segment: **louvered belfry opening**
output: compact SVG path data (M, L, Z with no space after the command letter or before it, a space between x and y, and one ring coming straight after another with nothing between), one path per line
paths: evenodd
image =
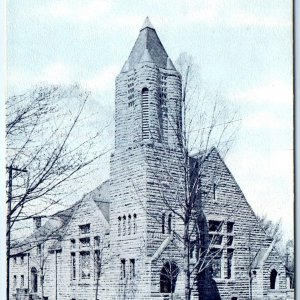
M143 88L142 91L142 139L148 139L150 138L149 119L149 92L148 88Z

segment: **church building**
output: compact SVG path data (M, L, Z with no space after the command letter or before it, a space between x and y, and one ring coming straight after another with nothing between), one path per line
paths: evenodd
M66 210L58 212L45 220L35 219L36 230L12 251L10 282L10 299L75 300L105 299L109 300L130 299L185 300L187 291L186 273L191 272L189 286L192 299L214 300L261 299L293 299L293 291L289 287L286 268L272 241L260 226L255 215L230 171L216 148L201 149L198 155L188 156L184 150L182 110L182 87L181 76L170 59L150 21L146 18L128 58L116 79L115 92L115 145L110 162L110 178ZM191 221L188 230L185 214L189 210ZM194 201L190 211L186 206L187 199ZM186 194L193 190L193 195Z

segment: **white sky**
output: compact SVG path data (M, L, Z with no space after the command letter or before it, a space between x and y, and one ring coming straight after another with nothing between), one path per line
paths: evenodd
M201 79L205 85L215 88L229 101L234 103L239 109L242 122L237 139L226 160L230 169L255 212L260 214L264 213L273 220L282 219L283 227L287 238L293 237L293 144L292 9L292 1L276 0L225 0L204 1L198 0L141 1L67 0L11 0L7 2L8 75L8 95L22 92L38 82L65 83L78 82L92 91L94 106L103 111L103 118L112 116L114 105L114 80L131 51L145 17L149 16L169 56L174 62L182 51L192 55L200 67ZM91 180L91 186L95 187L108 177L109 164L107 159L102 161L101 172Z

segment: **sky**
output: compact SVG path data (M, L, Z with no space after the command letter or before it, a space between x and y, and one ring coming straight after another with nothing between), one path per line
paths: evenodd
M294 203L293 186L293 67L292 44L292 1L276 0L237 0L216 0L212 1L190 0L107 1L103 0L8 0L7 5L7 73L8 95L18 94L23 92L40 82L59 83L67 84L77 82L92 92L92 109L98 109L101 113L101 119L113 118L114 104L114 80L120 71L132 48L145 18L149 17L170 58L175 62L181 52L186 52L192 55L200 70L201 81L204 85L217 90L228 103L234 104L238 109L241 122L237 137L226 159L227 164L254 211L259 214L266 214L273 222L281 219L286 240L293 237L293 207ZM101 171L89 181L87 188L93 188L109 177L109 155L99 162ZM113 130L108 132L107 140L112 140Z

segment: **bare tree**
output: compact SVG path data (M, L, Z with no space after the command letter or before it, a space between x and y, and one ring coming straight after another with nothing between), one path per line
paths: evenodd
M87 116L84 111L89 97L89 92L83 91L77 84L66 87L41 85L21 95L9 97L7 103L7 120L6 129L7 151L7 165L12 166L17 166L21 169L27 169L26 173L15 171L12 176L13 184L13 191L11 199L10 224L9 229L13 227L16 222L28 219L46 212L54 205L58 203L70 188L69 181L84 175L83 170L98 158L103 155L104 151L98 150L98 140L101 136L101 132L89 129L83 134L79 130L85 123ZM64 188L68 185L68 189Z
M12 229L16 233L23 225L15 226L20 222L25 221L37 216L53 212L53 210L67 194L77 190L70 185L71 180L79 180L88 170L92 163L106 152L99 147L99 140L105 126L98 130L88 126L88 122L93 116L85 112L90 93L81 89L77 84L65 86L42 84L22 94L9 97L6 104L6 130L7 152L7 163L9 171L8 194L7 233L7 265L9 277L9 264ZM85 128L84 134L79 130Z

